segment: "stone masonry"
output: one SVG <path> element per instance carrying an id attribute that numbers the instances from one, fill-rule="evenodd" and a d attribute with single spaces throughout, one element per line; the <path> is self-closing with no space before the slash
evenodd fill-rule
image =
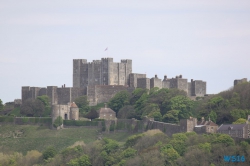
<path id="1" fill-rule="evenodd" d="M 90 105 L 95 105 L 99 103 L 107 102 L 117 93 L 124 90 L 131 93 L 134 89 L 138 88 L 142 88 L 149 89 L 156 87 L 160 88 L 174 88 L 182 90 L 187 92 L 188 96 L 204 96 L 206 93 L 206 82 L 199 80 L 195 80 L 191 79 L 191 83 L 181 75 L 174 78 L 168 78 L 165 75 L 163 81 L 156 75 L 151 79 L 146 77 L 146 74 L 132 73 L 132 60 L 127 59 L 123 60 L 119 63 L 113 62 L 113 58 L 103 58 L 100 60 L 94 60 L 93 62 L 89 62 L 85 59 L 73 59 L 73 87 L 65 87 L 65 84 L 61 87 L 53 86 L 42 87 L 38 87 L 22 86 L 22 102 L 28 99 L 36 99 L 37 96 L 45 95 L 49 96 L 51 105 L 56 104 L 66 104 L 74 101 L 74 99 L 80 96 L 87 95 Z"/>

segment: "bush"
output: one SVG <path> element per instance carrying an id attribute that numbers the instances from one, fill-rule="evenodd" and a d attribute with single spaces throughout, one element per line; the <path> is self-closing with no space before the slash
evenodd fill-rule
<path id="1" fill-rule="evenodd" d="M 14 117 L 2 116 L 4 117 L 0 117 L 0 122 L 14 122 Z"/>
<path id="2" fill-rule="evenodd" d="M 98 126 L 98 121 L 87 121 L 73 120 L 65 120 L 63 121 L 64 125 L 69 126 Z"/>
<path id="3" fill-rule="evenodd" d="M 43 159 L 48 160 L 46 159 L 53 158 L 56 154 L 57 153 L 54 147 L 51 146 L 47 148 L 43 153 Z"/>
<path id="4" fill-rule="evenodd" d="M 28 123 L 29 122 L 29 118 L 25 117 L 23 117 L 22 120 L 23 123 Z"/>
<path id="5" fill-rule="evenodd" d="M 58 118 L 54 121 L 53 126 L 56 128 L 62 125 L 63 124 L 63 120 L 61 116 L 58 116 L 60 117 L 56 117 Z"/>

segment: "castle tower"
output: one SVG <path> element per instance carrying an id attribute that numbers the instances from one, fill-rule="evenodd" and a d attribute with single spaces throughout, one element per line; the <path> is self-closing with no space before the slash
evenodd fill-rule
<path id="1" fill-rule="evenodd" d="M 201 80 L 195 80 L 195 82 L 192 78 L 191 80 L 191 96 L 204 96 L 206 93 L 206 82 L 205 82 Z"/>
<path id="2" fill-rule="evenodd" d="M 161 78 L 160 80 L 156 74 L 155 77 L 151 78 L 150 81 L 150 89 L 155 88 L 153 87 L 158 87 L 160 90 L 162 87 L 162 83 Z"/>
<path id="3" fill-rule="evenodd" d="M 94 61 L 88 63 L 86 59 L 74 59 L 73 62 L 73 87 L 84 88 L 88 86 L 101 85 L 129 85 L 129 75 L 132 71 L 132 60 L 125 59 L 118 63 L 113 62 L 113 58 L 103 58 L 100 60 L 92 60 Z"/>
<path id="4" fill-rule="evenodd" d="M 70 110 L 70 119 L 73 120 L 79 120 L 79 109 L 75 103 L 73 103 L 75 102 L 71 103 Z"/>
<path id="5" fill-rule="evenodd" d="M 86 87 L 88 83 L 88 69 L 87 60 L 85 59 L 73 59 L 73 87 Z"/>

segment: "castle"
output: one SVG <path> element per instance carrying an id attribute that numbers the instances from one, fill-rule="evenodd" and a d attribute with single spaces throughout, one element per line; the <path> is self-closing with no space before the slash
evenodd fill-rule
<path id="1" fill-rule="evenodd" d="M 131 92 L 137 88 L 143 88 L 150 89 L 155 87 L 162 88 L 174 88 L 184 90 L 190 97 L 195 96 L 204 96 L 206 93 L 206 82 L 199 80 L 195 80 L 191 79 L 191 83 L 181 75 L 174 78 L 168 78 L 165 75 L 163 81 L 156 75 L 152 78 L 147 78 L 145 74 L 132 73 L 132 60 L 127 59 L 123 60 L 119 63 L 113 62 L 113 58 L 103 58 L 100 60 L 94 60 L 93 62 L 89 62 L 85 59 L 73 59 L 73 87 L 65 87 L 65 83 L 62 87 L 52 86 L 42 87 L 38 87 L 22 86 L 22 102 L 28 99 L 34 99 L 38 96 L 45 95 L 49 96 L 51 105 L 66 105 L 73 102 L 75 98 L 80 96 L 87 95 L 88 100 L 91 106 L 95 105 L 99 103 L 107 102 L 118 92 L 125 90 Z"/>

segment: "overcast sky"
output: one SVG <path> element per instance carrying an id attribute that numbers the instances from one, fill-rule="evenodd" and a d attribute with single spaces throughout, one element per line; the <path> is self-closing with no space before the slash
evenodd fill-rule
<path id="1" fill-rule="evenodd" d="M 234 79 L 250 78 L 250 0 L 188 0 L 179 1 L 159 0 L 149 1 L 145 0 L 137 1 L 132 0 L 120 1 L 116 0 L 112 1 L 78 0 L 71 1 L 61 0 L 0 0 L 0 98 L 5 103 L 21 97 L 21 86 L 35 86 L 40 87 L 65 85 L 72 87 L 72 65 L 73 59 L 86 59 L 90 62 L 105 57 L 113 57 L 115 62 L 120 62 L 121 59 L 133 59 L 133 73 L 146 73 L 149 79 L 156 74 L 162 79 L 165 75 L 172 77 L 182 74 L 185 79 L 203 80 L 207 82 L 207 94 L 222 92 L 233 86 Z M 109 51 L 104 51 L 107 46 Z"/>

